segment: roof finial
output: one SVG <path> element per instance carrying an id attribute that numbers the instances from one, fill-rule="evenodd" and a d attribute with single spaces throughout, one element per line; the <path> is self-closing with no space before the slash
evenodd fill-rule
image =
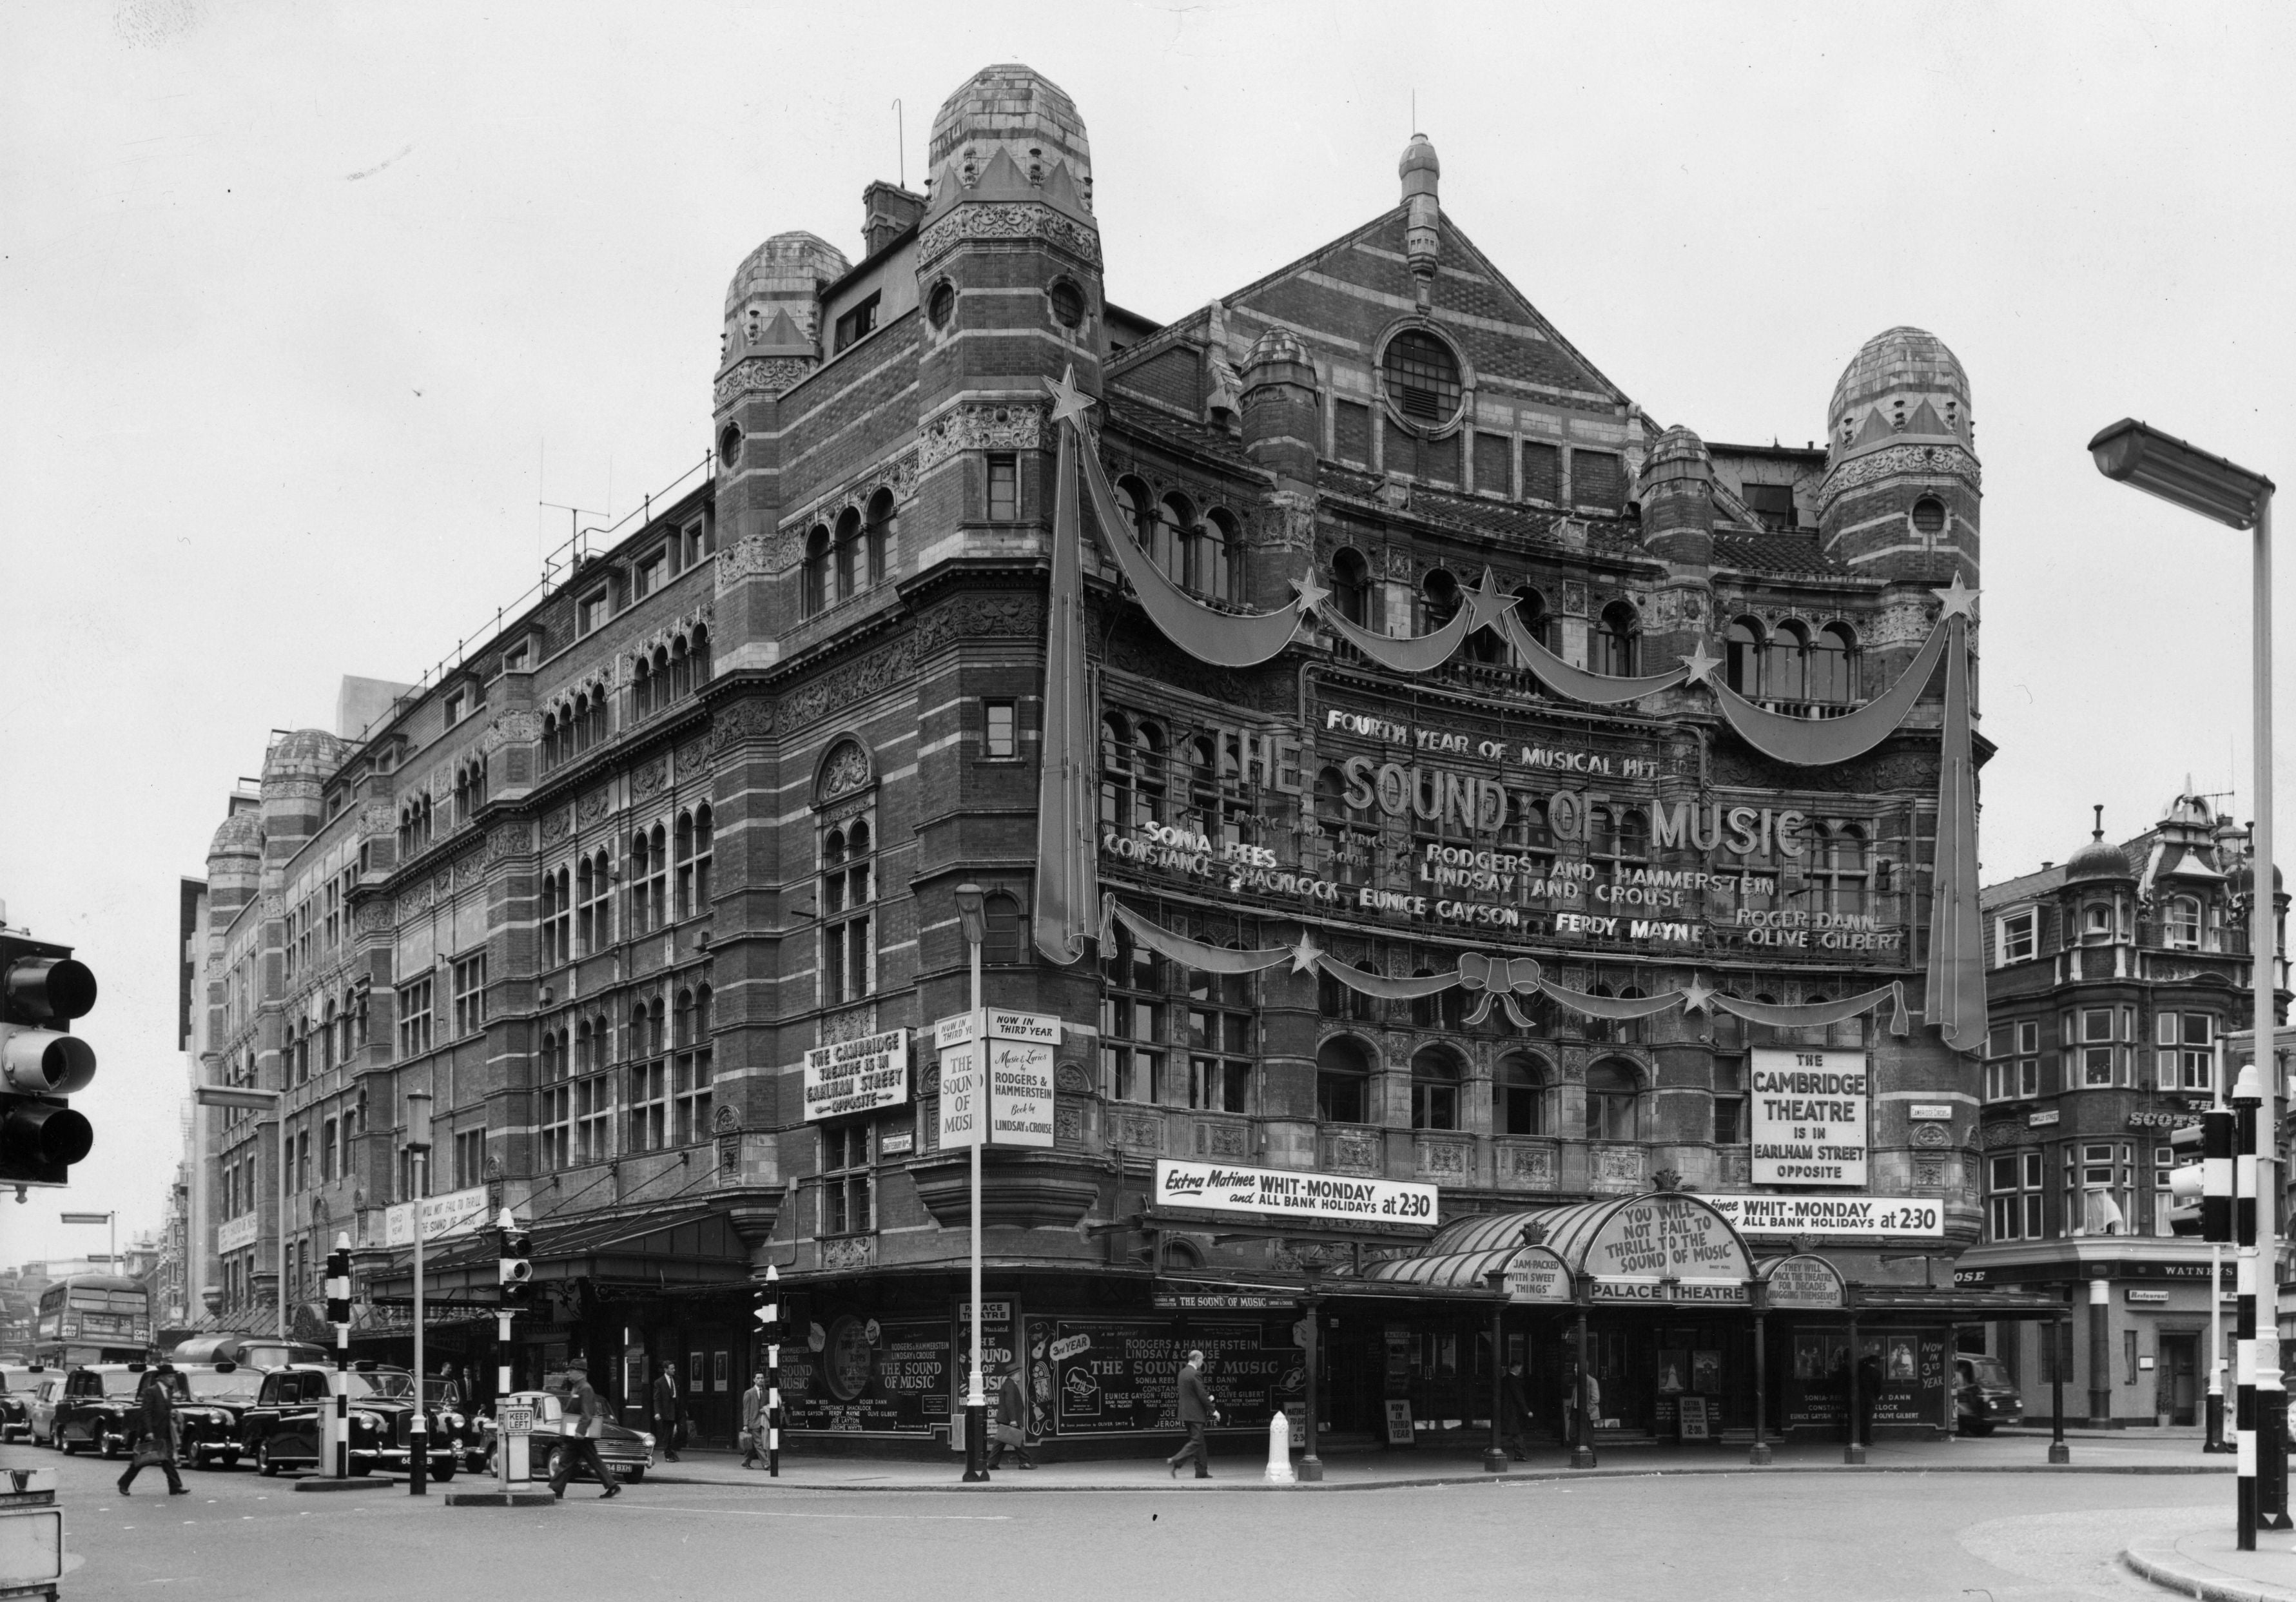
<path id="1" fill-rule="evenodd" d="M 2095 815 L 2095 826 L 2092 839 L 2100 842 L 2103 839 L 2103 831 L 2102 826 L 2102 804 L 2095 804 L 2093 809 Z"/>

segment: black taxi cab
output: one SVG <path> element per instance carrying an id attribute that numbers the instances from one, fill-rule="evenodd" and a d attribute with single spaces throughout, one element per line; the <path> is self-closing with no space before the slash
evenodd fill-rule
<path id="1" fill-rule="evenodd" d="M 165 1384 L 179 1409 L 193 1400 L 184 1375 L 176 1371 L 161 1373 L 152 1365 L 139 1362 L 79 1366 L 69 1371 L 52 1418 L 51 1441 L 68 1455 L 89 1450 L 111 1458 L 126 1452 L 142 1433 L 142 1393 L 146 1383 Z"/>
<path id="2" fill-rule="evenodd" d="M 241 1450 L 267 1476 L 289 1468 L 322 1468 L 323 1415 L 332 1411 L 331 1369 L 316 1365 L 298 1364 L 266 1374 L 253 1403 L 241 1416 Z M 348 1471 L 355 1475 L 407 1468 L 415 1393 L 412 1376 L 404 1370 L 362 1363 L 348 1371 Z M 465 1421 L 446 1403 L 445 1383 L 434 1379 L 424 1388 L 431 1393 L 426 1424 L 430 1431 L 426 1454 L 429 1478 L 449 1481 L 466 1456 Z"/>
<path id="3" fill-rule="evenodd" d="M 37 1366 L 7 1363 L 0 1365 L 0 1442 L 31 1438 L 30 1400 L 46 1371 Z"/>

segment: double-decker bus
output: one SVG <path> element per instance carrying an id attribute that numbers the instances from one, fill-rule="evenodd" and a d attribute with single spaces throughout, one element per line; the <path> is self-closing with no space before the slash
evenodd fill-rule
<path id="1" fill-rule="evenodd" d="M 135 1277 L 80 1274 L 47 1286 L 40 1291 L 35 1328 L 34 1361 L 65 1368 L 77 1364 L 141 1361 L 149 1358 L 153 1331 L 149 1289 Z"/>

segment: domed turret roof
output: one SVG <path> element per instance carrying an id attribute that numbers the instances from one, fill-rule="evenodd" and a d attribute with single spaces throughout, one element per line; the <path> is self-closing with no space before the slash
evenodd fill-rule
<path id="1" fill-rule="evenodd" d="M 1888 439 L 1919 438 L 1967 440 L 1973 403 L 1965 368 L 1942 341 L 1923 330 L 1901 325 L 1869 340 L 1840 375 L 1828 408 L 1829 441 L 1837 451 L 1849 447 L 1857 452 Z"/>
<path id="2" fill-rule="evenodd" d="M 2136 876 L 2130 870 L 2126 854 L 2121 848 L 2104 840 L 2100 829 L 2089 842 L 2079 848 L 2065 864 L 2065 882 L 2069 884 L 2082 881 L 2103 879 L 2129 880 Z"/>
<path id="3" fill-rule="evenodd" d="M 2226 889 L 2234 896 L 2245 896 L 2251 892 L 2254 878 L 2252 859 L 2243 858 L 2226 875 Z M 2273 876 L 2274 891 L 2276 897 L 2284 891 L 2284 876 L 2276 862 Z"/>
<path id="4" fill-rule="evenodd" d="M 234 812 L 220 824 L 211 839 L 208 852 L 209 859 L 231 856 L 260 856 L 264 839 L 259 817 L 255 811 L 250 809 Z"/>
<path id="5" fill-rule="evenodd" d="M 966 198 L 992 198 L 978 193 L 985 187 L 996 191 L 993 199 L 1018 198 L 1022 191 L 1063 209 L 1088 215 L 1092 201 L 1091 157 L 1085 126 L 1069 95 L 1037 71 L 1021 63 L 1000 63 L 983 68 L 946 100 L 934 119 L 929 144 L 931 210 L 938 213 Z"/>
<path id="6" fill-rule="evenodd" d="M 263 780 L 283 776 L 324 776 L 339 767 L 348 748 L 346 741 L 324 729 L 305 728 L 284 735 L 268 747 L 261 768 Z"/>
<path id="7" fill-rule="evenodd" d="M 1312 366 L 1312 362 L 1302 341 L 1289 329 L 1277 327 L 1270 329 L 1259 336 L 1251 348 L 1244 364 L 1245 370 L 1268 364 L 1286 362 Z"/>
<path id="8" fill-rule="evenodd" d="M 731 279 L 726 299 L 726 315 L 733 317 L 750 298 L 759 296 L 809 301 L 820 286 L 844 275 L 850 265 L 840 250 L 816 235 L 801 230 L 785 232 L 768 238 L 744 259 Z"/>
<path id="9" fill-rule="evenodd" d="M 1401 157 L 1398 166 L 1398 177 L 1404 180 L 1404 193 L 1413 193 L 1412 179 L 1415 174 L 1425 174 L 1430 181 L 1439 178 L 1440 169 L 1439 160 L 1432 144 L 1423 133 L 1414 133 Z"/>

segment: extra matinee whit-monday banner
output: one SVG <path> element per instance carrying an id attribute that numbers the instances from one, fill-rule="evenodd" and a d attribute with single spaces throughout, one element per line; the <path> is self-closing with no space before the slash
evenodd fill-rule
<path id="1" fill-rule="evenodd" d="M 1170 1159 L 1158 1160 L 1152 1205 L 1252 1215 L 1346 1220 L 1368 1224 L 1431 1225 L 1436 1220 L 1438 1191 L 1432 1185 Z"/>

